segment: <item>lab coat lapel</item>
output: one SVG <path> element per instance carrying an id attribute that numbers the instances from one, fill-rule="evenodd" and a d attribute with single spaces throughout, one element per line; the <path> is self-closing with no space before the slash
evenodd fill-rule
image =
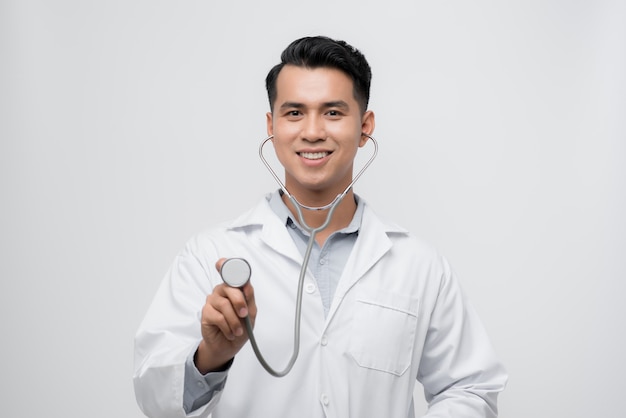
<path id="1" fill-rule="evenodd" d="M 392 245 L 387 233 L 385 226 L 379 220 L 366 206 L 363 216 L 362 223 L 357 240 L 344 270 L 340 283 L 345 283 L 348 288 L 352 286 L 365 275 L 368 270 L 390 249 Z"/>
<path id="2" fill-rule="evenodd" d="M 278 217 L 274 215 L 271 220 L 268 218 L 268 222 L 263 225 L 263 229 L 261 233 L 261 238 L 266 245 L 282 255 L 291 259 L 300 265 L 302 261 L 302 256 L 299 251 L 288 232 L 285 225 L 282 225 Z"/>
<path id="3" fill-rule="evenodd" d="M 336 290 L 328 317 L 327 324 L 328 324 L 341 303 L 345 295 L 357 282 L 363 278 L 366 274 L 392 247 L 392 243 L 388 235 L 390 233 L 407 233 L 407 231 L 393 224 L 386 223 L 377 217 L 371 209 L 366 205 L 364 209 L 362 222 L 358 238 L 347 262 Z"/>
<path id="4" fill-rule="evenodd" d="M 233 222 L 231 227 L 236 228 L 244 228 L 248 230 L 252 240 L 252 234 L 259 234 L 258 237 L 269 249 L 277 252 L 282 255 L 291 259 L 297 263 L 301 263 L 302 257 L 295 244 L 291 238 L 285 226 L 280 219 L 271 208 L 268 201 L 269 196 L 262 199 L 256 206 Z"/>

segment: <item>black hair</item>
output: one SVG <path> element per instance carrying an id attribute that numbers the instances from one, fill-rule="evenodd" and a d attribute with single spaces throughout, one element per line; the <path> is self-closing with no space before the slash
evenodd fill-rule
<path id="1" fill-rule="evenodd" d="M 371 79 L 371 69 L 363 54 L 355 48 L 341 40 L 336 40 L 323 36 L 303 37 L 292 42 L 281 54 L 281 62 L 273 67 L 269 72 L 266 78 L 266 86 L 270 107 L 272 111 L 276 95 L 276 81 L 280 72 L 285 65 L 291 65 L 313 69 L 318 68 L 333 68 L 342 71 L 353 81 L 354 96 L 363 112 L 367 110 L 369 100 Z"/>

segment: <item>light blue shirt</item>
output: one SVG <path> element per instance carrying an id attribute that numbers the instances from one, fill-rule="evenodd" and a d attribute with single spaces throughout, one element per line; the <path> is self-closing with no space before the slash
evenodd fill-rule
<path id="1" fill-rule="evenodd" d="M 318 288 L 321 296 L 325 314 L 327 315 L 340 277 L 351 251 L 357 238 L 363 212 L 363 206 L 358 203 L 359 199 L 355 197 L 357 204 L 357 210 L 351 222 L 346 228 L 332 233 L 321 248 L 316 241 L 311 252 L 310 260 L 308 266 L 309 272 L 312 273 L 317 282 Z M 284 222 L 300 253 L 304 256 L 310 235 L 293 216 L 281 198 L 280 193 L 273 193 L 269 203 L 272 209 Z"/>
<path id="2" fill-rule="evenodd" d="M 357 207 L 354 217 L 347 227 L 332 233 L 321 248 L 316 241 L 312 249 L 308 269 L 316 280 L 325 314 L 328 314 L 336 288 L 348 258 L 357 238 L 363 214 L 363 207 L 358 196 L 354 195 Z M 185 366 L 185 379 L 183 404 L 186 414 L 209 402 L 215 393 L 222 389 L 226 381 L 227 371 L 209 373 L 202 375 L 196 368 L 193 360 L 195 351 L 190 353 Z M 303 257 L 305 253 L 310 235 L 293 216 L 281 198 L 281 192 L 277 191 L 271 194 L 269 205 L 279 218 L 283 220 L 293 240 Z"/>

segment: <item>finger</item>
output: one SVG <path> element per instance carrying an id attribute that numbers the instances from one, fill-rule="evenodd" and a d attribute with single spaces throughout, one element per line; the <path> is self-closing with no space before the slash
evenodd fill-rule
<path id="1" fill-rule="evenodd" d="M 224 286 L 224 291 L 225 295 L 230 301 L 234 310 L 239 318 L 244 318 L 249 315 L 249 305 L 245 293 L 239 288 L 235 288 L 225 285 Z"/>
<path id="2" fill-rule="evenodd" d="M 214 288 L 214 293 L 227 300 L 231 306 L 230 307 L 234 315 L 239 318 L 242 319 L 249 315 L 249 303 L 242 289 L 231 287 L 225 284 L 220 284 Z M 227 317 L 228 322 L 236 332 L 241 327 L 241 323 L 235 323 L 235 318 Z M 256 316 L 256 307 L 254 304 L 254 294 L 251 284 L 247 292 L 249 293 L 254 309 Z"/>
<path id="3" fill-rule="evenodd" d="M 216 338 L 223 338 L 229 341 L 234 341 L 235 336 L 226 319 L 225 315 L 208 302 L 203 309 L 201 322 L 203 330 L 203 338 L 207 338 L 207 341 L 216 341 Z"/>
<path id="4" fill-rule="evenodd" d="M 206 314 L 207 324 L 217 326 L 224 336 L 230 340 L 234 339 L 237 336 L 243 335 L 243 329 L 240 318 L 237 313 L 230 299 L 224 295 L 215 294 L 209 296 L 207 299 L 207 310 Z"/>
<path id="5" fill-rule="evenodd" d="M 228 258 L 221 258 L 215 263 L 215 267 L 219 273 L 220 271 L 221 273 L 221 268 L 224 263 L 227 259 Z"/>

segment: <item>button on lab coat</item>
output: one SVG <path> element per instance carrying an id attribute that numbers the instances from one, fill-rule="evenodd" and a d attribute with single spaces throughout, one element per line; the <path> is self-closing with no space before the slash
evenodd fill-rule
<path id="1" fill-rule="evenodd" d="M 506 373 L 496 357 L 479 319 L 465 298 L 445 258 L 398 226 L 381 220 L 366 204 L 358 238 L 341 277 L 329 312 L 326 318 L 314 278 L 308 272 L 303 300 L 299 356 L 292 371 L 286 377 L 276 378 L 267 373 L 258 362 L 249 343 L 237 354 L 228 374 L 224 389 L 215 394 L 209 403 L 192 412 L 187 416 L 220 418 L 267 417 L 362 418 L 366 417 L 405 418 L 414 416 L 412 400 L 416 379 L 422 383 L 429 406 L 428 417 L 496 417 L 496 395 L 505 387 Z M 296 291 L 302 257 L 283 224 L 271 209 L 266 198 L 250 211 L 237 219 L 202 232 L 190 240 L 178 256 L 163 281 L 136 335 L 134 382 L 137 402 L 149 417 L 184 417 L 183 400 L 185 361 L 201 340 L 199 318 L 207 295 L 221 280 L 213 265 L 220 257 L 243 257 L 250 262 L 258 312 L 254 330 L 260 349 L 269 364 L 281 371 L 292 356 Z"/>

